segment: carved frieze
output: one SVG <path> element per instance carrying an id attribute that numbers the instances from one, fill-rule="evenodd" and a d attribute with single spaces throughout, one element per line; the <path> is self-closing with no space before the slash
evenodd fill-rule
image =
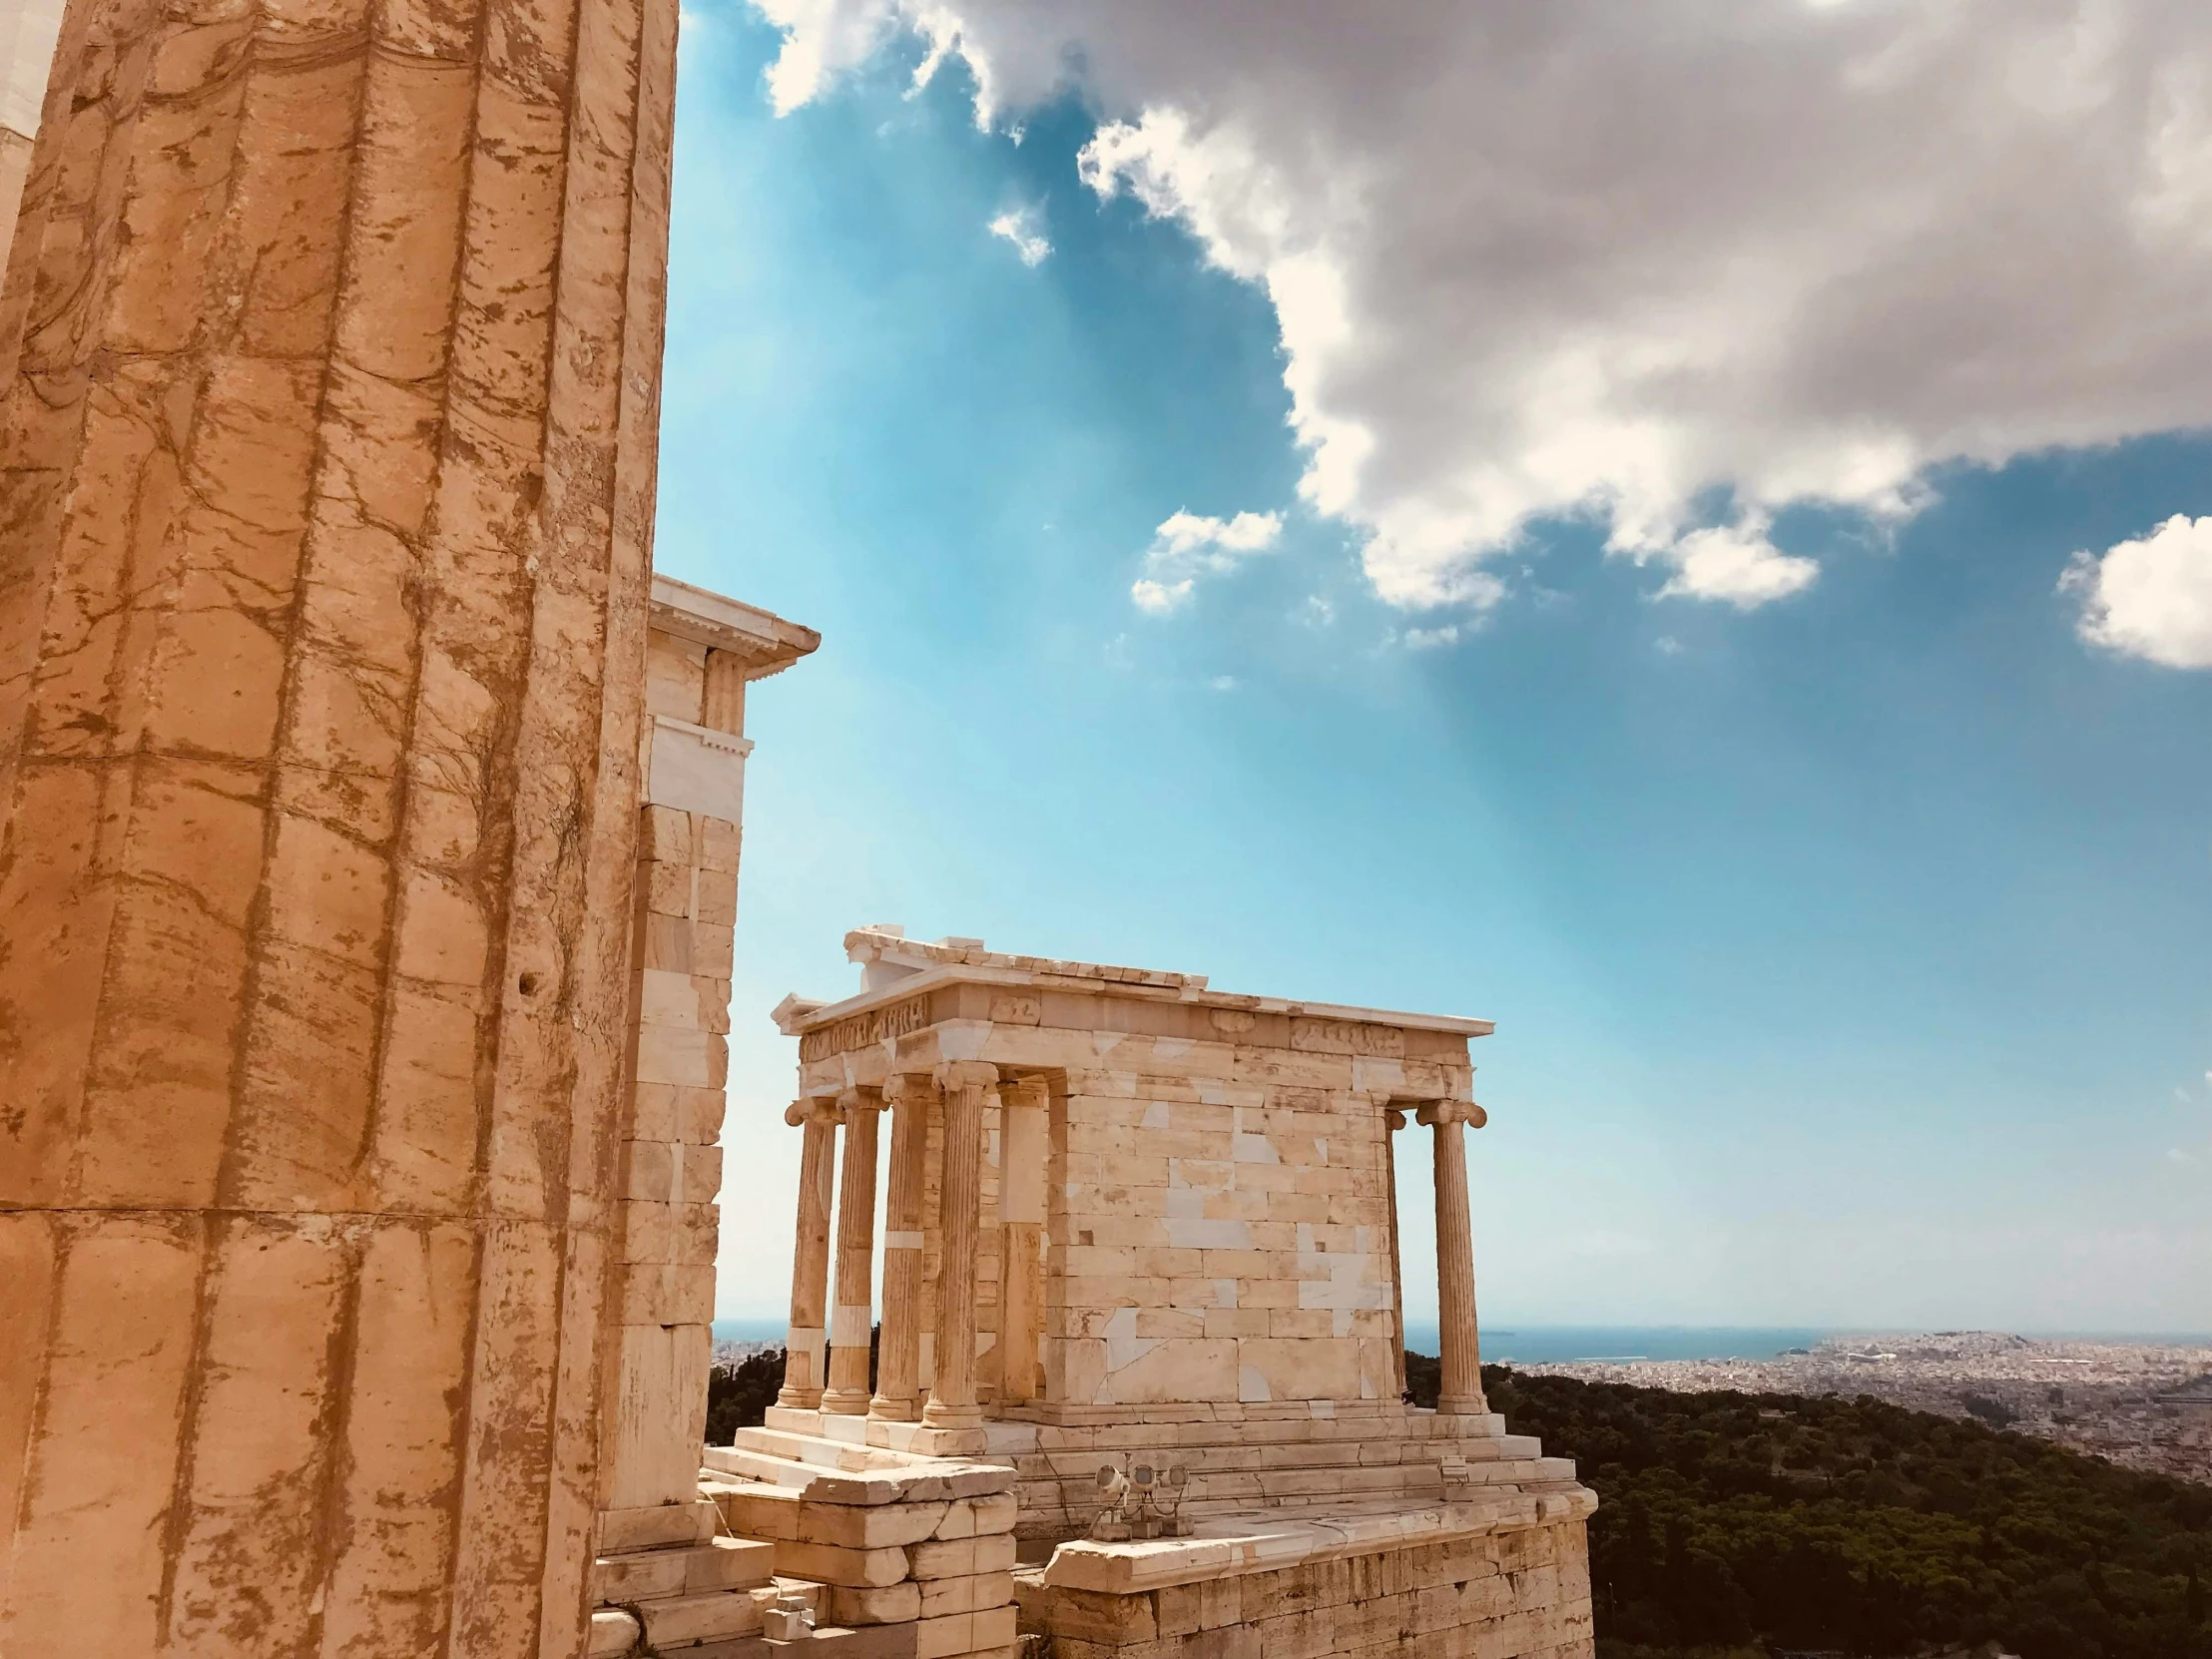
<path id="1" fill-rule="evenodd" d="M 803 1063 L 865 1047 L 916 1031 L 929 1023 L 928 997 L 924 996 L 854 1014 L 823 1029 L 805 1034 L 801 1040 L 801 1056 Z"/>
<path id="2" fill-rule="evenodd" d="M 1297 1051 L 1334 1053 L 1370 1057 L 1403 1058 L 1405 1046 L 1404 1032 L 1397 1028 L 1339 1019 L 1319 1018 L 1294 1018 L 1291 1025 L 1291 1047 Z"/>

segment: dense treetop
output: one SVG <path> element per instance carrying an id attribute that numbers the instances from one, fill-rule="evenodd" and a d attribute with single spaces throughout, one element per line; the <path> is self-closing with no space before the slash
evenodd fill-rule
<path id="1" fill-rule="evenodd" d="M 2204 1584 L 2212 1578 L 2212 1487 L 2131 1471 L 2030 1437 L 1872 1400 L 1644 1389 L 1484 1369 L 1485 1389 L 1516 1431 L 1542 1435 L 1547 1453 L 1573 1456 L 1602 1503 L 1590 1526 L 1596 1622 L 1607 1658 L 1762 1642 L 1785 1648 L 1887 1656 L 1993 1641 L 2027 1659 L 2212 1659 Z"/>

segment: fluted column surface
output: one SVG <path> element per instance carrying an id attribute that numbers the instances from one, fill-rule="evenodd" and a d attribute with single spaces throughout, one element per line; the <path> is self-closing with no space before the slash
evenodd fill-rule
<path id="1" fill-rule="evenodd" d="M 798 1197 L 793 1276 L 785 1378 L 777 1402 L 783 1406 L 809 1408 L 818 1405 L 826 1382 L 827 1310 L 835 1126 L 831 1112 L 802 1102 L 792 1108 L 786 1121 L 796 1118 L 804 1127 Z"/>
<path id="2" fill-rule="evenodd" d="M 885 1213 L 882 1321 L 877 1361 L 878 1379 L 869 1414 L 889 1420 L 910 1421 L 917 1415 L 923 1255 L 922 1236 L 928 1108 L 935 1088 L 927 1077 L 894 1077 L 885 1094 L 894 1112 Z"/>
<path id="3" fill-rule="evenodd" d="M 1441 1358 L 1440 1413 L 1479 1414 L 1487 1409 L 1482 1395 L 1469 1203 L 1462 1114 L 1449 1105 L 1422 1108 L 1421 1119 L 1432 1127 Z"/>
<path id="4" fill-rule="evenodd" d="M 868 1355 L 872 1318 L 874 1214 L 878 1137 L 879 1100 L 854 1091 L 840 1101 L 845 1125 L 844 1147 L 837 1203 L 837 1246 L 834 1301 L 830 1315 L 829 1386 L 821 1401 L 822 1409 L 842 1414 L 865 1414 L 869 1402 Z"/>
<path id="5" fill-rule="evenodd" d="M 982 1124 L 985 1095 L 996 1079 L 994 1066 L 961 1061 L 943 1068 L 944 1128 L 941 1184 L 941 1229 L 943 1256 L 938 1282 L 938 1312 L 932 1382 L 922 1421 L 933 1427 L 966 1428 L 980 1423 L 975 1378 L 976 1284 L 981 1198 Z"/>
<path id="6" fill-rule="evenodd" d="M 676 0 L 70 0 L 0 302 L 0 1653 L 529 1656 L 581 1652 L 599 1455 L 600 1339 L 621 1284 L 610 1267 L 657 414 Z"/>

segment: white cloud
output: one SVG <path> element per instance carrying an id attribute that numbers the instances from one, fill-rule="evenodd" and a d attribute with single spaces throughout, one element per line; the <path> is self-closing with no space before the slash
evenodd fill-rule
<path id="1" fill-rule="evenodd" d="M 2077 552 L 2060 582 L 2060 590 L 2078 596 L 2082 610 L 2077 632 L 2087 642 L 2162 665 L 2185 669 L 2212 668 L 2212 516 L 2193 519 L 2176 514 L 2144 537 L 2117 543 L 2101 556 Z"/>
<path id="2" fill-rule="evenodd" d="M 1034 107 L 1069 81 L 1104 116 L 1081 176 L 1186 226 L 1215 264 L 1262 288 L 1279 312 L 1307 501 L 1364 532 L 1367 571 L 1382 598 L 1408 606 L 1495 602 L 1496 581 L 1480 568 L 1538 519 L 1566 514 L 1602 522 L 1613 551 L 1666 571 L 1665 592 L 1752 607 L 1805 589 L 1815 567 L 1774 547 L 1768 526 L 1785 504 L 1827 502 L 1894 524 L 1926 502 L 1925 470 L 2212 421 L 2212 12 L 2198 0 L 1562 0 L 1538 8 L 1492 0 L 1286 9 L 1258 0 L 758 0 L 788 36 L 771 84 L 780 108 L 813 96 L 903 24 L 978 73 L 981 113 Z"/>
<path id="3" fill-rule="evenodd" d="M 1171 584 L 1141 578 L 1131 585 L 1131 598 L 1138 608 L 1154 615 L 1164 615 L 1179 607 L 1190 595 L 1194 585 L 1192 579 L 1187 578 Z"/>
<path id="4" fill-rule="evenodd" d="M 1283 522 L 1279 514 L 1244 511 L 1227 520 L 1198 515 L 1180 509 L 1161 524 L 1155 532 L 1155 551 L 1166 558 L 1203 561 L 1209 569 L 1226 569 L 1244 555 L 1272 550 L 1279 538 Z"/>
<path id="5" fill-rule="evenodd" d="M 1208 683 L 1210 689 L 1218 693 L 1225 693 L 1237 690 L 1240 683 L 1235 677 L 1226 674 L 1213 676 Z"/>
<path id="6" fill-rule="evenodd" d="M 1655 642 L 1655 648 L 1663 655 L 1672 657 L 1682 654 L 1685 648 L 1678 639 L 1672 636 L 1660 636 Z"/>
<path id="7" fill-rule="evenodd" d="M 1042 235 L 1041 216 L 1034 206 L 1026 206 L 1004 212 L 990 221 L 987 228 L 990 234 L 1011 244 L 1024 265 L 1032 268 L 1042 263 L 1051 253 L 1051 243 Z"/>
<path id="8" fill-rule="evenodd" d="M 1460 639 L 1460 629 L 1455 625 L 1446 625 L 1433 628 L 1408 628 L 1401 637 L 1408 650 L 1427 650 L 1455 644 Z"/>
<path id="9" fill-rule="evenodd" d="M 1191 595 L 1197 576 L 1225 573 L 1247 558 L 1274 550 L 1283 525 L 1280 514 L 1241 512 L 1226 520 L 1196 514 L 1180 509 L 1159 525 L 1142 563 L 1145 574 L 1132 584 L 1131 597 L 1140 609 L 1159 615 L 1174 610 Z"/>
<path id="10" fill-rule="evenodd" d="M 1808 558 L 1784 554 L 1768 540 L 1765 515 L 1747 512 L 1737 523 L 1703 528 L 1678 536 L 1670 552 L 1677 571 L 1661 590 L 1662 596 L 1687 596 L 1723 601 L 1747 610 L 1799 591 L 1812 583 L 1818 574 L 1818 563 Z"/>

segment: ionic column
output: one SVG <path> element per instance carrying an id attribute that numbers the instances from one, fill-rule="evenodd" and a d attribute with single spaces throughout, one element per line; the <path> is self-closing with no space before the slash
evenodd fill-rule
<path id="1" fill-rule="evenodd" d="M 831 1314 L 829 1386 L 821 1401 L 823 1411 L 850 1415 L 864 1414 L 869 1407 L 868 1355 L 872 1310 L 873 1229 L 877 1156 L 877 1118 L 882 1102 L 876 1091 L 848 1090 L 838 1098 L 846 1127 L 839 1189 L 835 1299 Z"/>
<path id="2" fill-rule="evenodd" d="M 830 1220 L 836 1113 L 831 1102 L 796 1102 L 786 1113 L 787 1124 L 804 1125 L 786 1378 L 777 1399 L 780 1406 L 803 1408 L 818 1407 L 824 1390 Z"/>
<path id="3" fill-rule="evenodd" d="M 1443 1101 L 1423 1104 L 1416 1120 L 1432 1128 L 1441 1355 L 1441 1384 L 1437 1410 L 1443 1414 L 1481 1414 L 1488 1410 L 1481 1389 L 1469 1203 L 1462 1124 L 1479 1126 L 1487 1120 L 1480 1107 L 1470 1102 Z"/>
<path id="4" fill-rule="evenodd" d="M 1388 1198 L 1388 1214 L 1392 1309 L 1392 1376 L 1397 1398 L 1403 1400 L 1406 1385 L 1405 1367 L 1406 1340 L 1403 1313 L 1401 1249 L 1394 1157 L 1394 1133 L 1405 1128 L 1407 1120 L 1403 1111 L 1384 1105 L 1384 1183 Z"/>
<path id="5" fill-rule="evenodd" d="M 878 1356 L 878 1382 L 868 1415 L 885 1420 L 910 1421 L 917 1417 L 923 1259 L 923 1203 L 929 1105 L 937 1090 L 927 1075 L 893 1075 L 885 1085 L 884 1098 L 894 1111 L 885 1217 L 882 1330 Z"/>
<path id="6" fill-rule="evenodd" d="M 982 1145 L 982 1117 L 986 1094 L 996 1083 L 997 1067 L 983 1062 L 954 1062 L 938 1067 L 937 1079 L 944 1092 L 944 1136 L 940 1190 L 942 1249 L 933 1379 L 922 1421 L 930 1427 L 952 1429 L 980 1426 L 975 1380 L 975 1275 L 977 1267 Z"/>

